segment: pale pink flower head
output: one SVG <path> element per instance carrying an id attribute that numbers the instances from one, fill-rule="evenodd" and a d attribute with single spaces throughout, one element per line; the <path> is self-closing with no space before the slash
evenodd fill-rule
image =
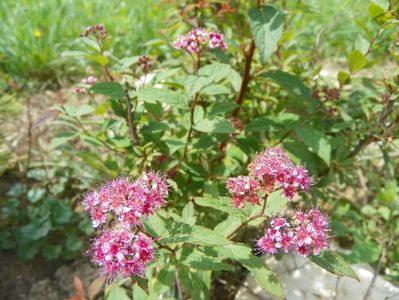
<path id="1" fill-rule="evenodd" d="M 202 49 L 205 49 L 207 45 L 211 49 L 219 48 L 222 50 L 226 50 L 227 46 L 224 40 L 223 34 L 216 32 L 209 32 L 202 28 L 193 28 L 190 32 L 185 35 L 178 37 L 173 43 L 173 47 L 177 49 L 183 49 L 187 50 L 190 54 L 196 54 L 200 53 Z"/>
<path id="2" fill-rule="evenodd" d="M 82 87 L 76 87 L 74 91 L 76 91 L 74 92 L 78 94 L 82 94 L 86 93 L 87 89 L 86 91 L 86 88 Z"/>
<path id="3" fill-rule="evenodd" d="M 209 35 L 209 48 L 213 49 L 218 48 L 219 48 L 222 50 L 226 50 L 227 48 L 227 46 L 224 40 L 224 35 L 218 32 L 210 32 Z"/>
<path id="4" fill-rule="evenodd" d="M 239 176 L 234 178 L 228 178 L 226 186 L 229 192 L 232 197 L 232 203 L 233 207 L 239 208 L 244 206 L 244 202 L 247 201 L 252 205 L 259 204 L 260 200 L 258 195 L 259 187 L 259 183 L 251 177 L 247 176 Z"/>
<path id="5" fill-rule="evenodd" d="M 120 229 L 106 230 L 99 236 L 94 239 L 92 243 L 91 253 L 93 262 L 99 266 L 101 274 L 110 276 L 112 278 L 119 276 L 126 278 L 132 276 L 143 276 L 147 265 L 153 260 L 154 254 L 154 250 L 152 246 L 152 239 L 140 233 L 136 235 L 125 229 L 121 228 Z"/>
<path id="6" fill-rule="evenodd" d="M 96 77 L 92 76 L 88 76 L 87 78 L 83 78 L 81 81 L 82 84 L 86 84 L 91 85 L 95 84 L 98 80 Z"/>

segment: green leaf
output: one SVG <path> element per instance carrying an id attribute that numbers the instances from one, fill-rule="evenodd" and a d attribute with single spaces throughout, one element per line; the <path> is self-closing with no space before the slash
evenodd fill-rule
<path id="1" fill-rule="evenodd" d="M 261 8 L 252 8 L 248 11 L 250 26 L 255 43 L 260 55 L 262 62 L 266 63 L 273 53 L 274 52 L 278 42 L 282 35 L 283 29 L 283 23 L 284 15 L 278 10 L 272 6 L 267 5 Z"/>
<path id="2" fill-rule="evenodd" d="M 350 82 L 350 74 L 346 72 L 340 71 L 338 74 L 338 79 L 340 86 L 342 86 Z"/>
<path id="3" fill-rule="evenodd" d="M 194 203 L 200 206 L 208 207 L 216 209 L 224 212 L 232 216 L 240 217 L 244 217 L 244 216 L 243 212 L 239 209 L 233 208 L 231 204 L 231 199 L 228 197 L 215 197 L 211 195 L 206 194 L 202 197 L 197 197 L 194 199 Z"/>
<path id="4" fill-rule="evenodd" d="M 217 118 L 213 119 L 204 118 L 194 126 L 194 129 L 201 132 L 210 133 L 230 133 L 234 132 L 234 129 L 230 120 L 221 118 Z"/>
<path id="5" fill-rule="evenodd" d="M 190 270 L 189 268 L 185 266 L 180 264 L 178 268 L 179 279 L 182 284 L 184 288 L 193 300 L 204 300 L 209 299 L 211 275 L 211 271 L 202 271 L 198 270 L 194 271 Z"/>
<path id="6" fill-rule="evenodd" d="M 188 105 L 185 96 L 178 92 L 166 89 L 161 89 L 149 87 L 150 88 L 145 88 L 137 91 L 137 98 L 146 102 L 153 103 L 159 102 L 171 105 L 180 108 L 188 108 Z"/>
<path id="7" fill-rule="evenodd" d="M 62 251 L 62 247 L 59 245 L 45 244 L 45 245 L 42 250 L 43 255 L 46 259 L 51 260 L 57 259 L 60 255 Z"/>
<path id="8" fill-rule="evenodd" d="M 296 95 L 307 101 L 313 105 L 317 104 L 317 100 L 312 97 L 311 89 L 306 85 L 304 83 L 298 76 L 285 72 L 278 70 L 272 70 L 261 74 L 260 77 L 271 80 L 287 91 Z"/>
<path id="9" fill-rule="evenodd" d="M 378 5 L 374 3 L 370 3 L 368 7 L 368 12 L 370 17 L 374 19 L 377 19 L 383 16 L 384 16 L 385 12 L 384 8 L 379 5 Z"/>
<path id="10" fill-rule="evenodd" d="M 215 82 L 215 83 L 227 78 L 233 70 L 230 65 L 216 62 L 211 64 L 206 65 L 199 70 L 199 75 L 208 77 L 211 81 L 211 82 Z"/>
<path id="11" fill-rule="evenodd" d="M 282 287 L 280 283 L 274 273 L 268 267 L 265 263 L 262 258 L 253 255 L 251 248 L 243 244 L 235 244 L 222 246 L 219 254 L 224 258 L 228 258 L 236 260 L 239 262 L 251 272 L 260 286 L 268 292 L 274 295 L 279 298 L 284 298 L 284 292 Z"/>
<path id="12" fill-rule="evenodd" d="M 112 98 L 119 99 L 123 99 L 125 95 L 124 88 L 119 83 L 111 82 L 102 82 L 94 85 L 88 90 L 91 91 L 91 92 L 104 95 Z"/>
<path id="13" fill-rule="evenodd" d="M 50 149 L 53 149 L 59 146 L 76 137 L 79 135 L 79 132 L 73 131 L 66 131 L 59 134 L 54 138 L 52 140 L 50 145 Z"/>
<path id="14" fill-rule="evenodd" d="M 184 83 L 185 90 L 187 94 L 187 95 L 192 96 L 208 85 L 213 82 L 212 78 L 208 77 L 192 75 L 188 75 L 185 80 Z"/>
<path id="15" fill-rule="evenodd" d="M 114 287 L 110 289 L 108 294 L 106 298 L 106 300 L 130 300 L 130 297 L 127 296 L 126 290 L 120 287 Z"/>
<path id="16" fill-rule="evenodd" d="M 268 197 L 266 205 L 265 214 L 270 217 L 275 215 L 281 212 L 282 209 L 286 206 L 287 202 L 287 198 L 282 196 L 282 191 L 276 191 L 272 193 L 271 193 Z"/>
<path id="17" fill-rule="evenodd" d="M 359 281 L 359 279 L 357 275 L 348 263 L 338 254 L 334 252 L 329 251 L 325 251 L 318 256 L 310 256 L 311 261 L 315 263 L 324 269 L 336 275 L 341 276 L 345 276 L 353 278 Z"/>
<path id="18" fill-rule="evenodd" d="M 138 299 L 143 300 L 151 299 L 149 295 L 137 284 L 134 284 L 133 287 L 133 298 L 134 300 Z"/>
<path id="19" fill-rule="evenodd" d="M 200 270 L 204 270 L 219 271 L 223 270 L 234 271 L 233 267 L 229 265 L 224 263 L 217 257 L 213 256 L 209 256 L 202 252 L 194 248 L 193 252 L 187 255 L 181 254 L 183 256 L 179 262 L 187 266 Z"/>
<path id="20" fill-rule="evenodd" d="M 313 128 L 307 127 L 301 127 L 296 129 L 296 133 L 300 136 L 304 143 L 315 153 L 326 162 L 327 165 L 330 165 L 331 159 L 331 145 L 329 141 L 323 133 Z"/>
<path id="21" fill-rule="evenodd" d="M 357 50 L 353 50 L 349 55 L 348 57 L 349 69 L 351 73 L 354 73 L 360 70 L 367 64 L 367 60 L 365 56 L 363 55 L 361 51 Z"/>
<path id="22" fill-rule="evenodd" d="M 188 224 L 190 225 L 194 225 L 196 221 L 196 219 L 194 214 L 195 212 L 194 205 L 191 201 L 186 204 L 182 211 L 182 216 L 183 222 Z"/>
<path id="23" fill-rule="evenodd" d="M 27 196 L 28 200 L 32 203 L 34 203 L 41 199 L 45 195 L 46 191 L 44 188 L 33 187 L 28 191 Z"/>
<path id="24" fill-rule="evenodd" d="M 220 234 L 225 237 L 227 237 L 234 232 L 237 227 L 242 223 L 242 218 L 237 217 L 232 215 L 229 215 L 225 220 L 221 222 L 216 226 L 215 225 L 214 231 L 219 233 Z"/>
<path id="25" fill-rule="evenodd" d="M 221 84 L 213 84 L 215 85 L 210 85 L 202 89 L 202 93 L 208 95 L 212 96 L 217 95 L 228 94 L 231 92 L 230 89 L 225 86 Z"/>
<path id="26" fill-rule="evenodd" d="M 370 44 L 370 42 L 360 34 L 359 34 L 357 39 L 356 40 L 355 44 L 355 48 L 361 52 L 362 54 L 366 55 L 366 54 L 368 51 Z"/>

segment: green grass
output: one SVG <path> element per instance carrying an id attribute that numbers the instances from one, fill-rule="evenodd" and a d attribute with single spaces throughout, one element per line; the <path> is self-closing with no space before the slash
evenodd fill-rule
<path id="1" fill-rule="evenodd" d="M 156 0 L 133 0 L 127 1 L 91 0 L 46 0 L 42 1 L 30 0 L 1 0 L 0 5 L 0 63 L 0 71 L 18 81 L 28 82 L 34 80 L 43 82 L 57 78 L 59 72 L 64 69 L 66 62 L 59 59 L 62 51 L 71 50 L 80 34 L 87 26 L 101 23 L 105 25 L 110 35 L 114 37 L 114 45 L 113 53 L 117 55 L 139 54 L 143 51 L 142 44 L 160 35 L 158 30 L 163 27 L 163 23 L 166 18 L 167 10 Z"/>

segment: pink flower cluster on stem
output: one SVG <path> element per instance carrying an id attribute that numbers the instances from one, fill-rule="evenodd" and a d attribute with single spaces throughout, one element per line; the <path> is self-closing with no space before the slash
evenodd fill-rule
<path id="1" fill-rule="evenodd" d="M 328 232 L 330 231 L 328 227 L 329 223 L 326 216 L 316 208 L 313 208 L 306 212 L 303 212 L 299 210 L 296 211 L 293 218 L 289 221 L 283 217 L 276 217 L 272 219 L 263 237 L 260 238 L 257 242 L 257 248 L 262 252 L 266 254 L 274 254 L 280 251 L 287 253 L 291 251 L 303 256 L 307 256 L 311 254 L 315 255 L 319 255 L 321 251 L 328 248 Z"/>
<path id="2" fill-rule="evenodd" d="M 183 49 L 187 50 L 190 54 L 198 54 L 203 49 L 207 46 L 211 49 L 219 48 L 222 50 L 226 50 L 227 46 L 224 40 L 224 35 L 218 32 L 213 31 L 209 32 L 202 28 L 193 28 L 190 32 L 185 35 L 179 37 L 175 40 L 173 44 L 174 48 L 179 49 Z"/>
<path id="3" fill-rule="evenodd" d="M 308 171 L 301 165 L 296 165 L 290 161 L 286 153 L 280 148 L 272 147 L 258 154 L 248 167 L 249 172 L 249 176 L 241 176 L 229 178 L 227 182 L 227 188 L 232 197 L 232 202 L 234 207 L 242 207 L 245 200 L 252 204 L 258 204 L 260 201 L 258 194 L 261 190 L 267 194 L 274 191 L 278 187 L 283 188 L 283 193 L 288 199 L 292 199 L 296 195 L 299 190 L 305 191 L 309 189 L 312 183 L 312 178 L 308 175 Z"/>
<path id="4" fill-rule="evenodd" d="M 115 277 L 119 275 L 126 277 L 133 275 L 137 275 L 142 276 L 146 266 L 153 258 L 153 250 L 151 238 L 142 233 L 138 233 L 142 225 L 142 220 L 146 218 L 164 205 L 169 192 L 169 187 L 165 180 L 164 176 L 159 173 L 152 172 L 148 172 L 143 176 L 132 182 L 124 178 L 120 178 L 112 180 L 95 190 L 87 194 L 84 199 L 83 204 L 85 208 L 90 214 L 94 228 L 100 228 L 102 232 L 98 237 L 93 240 L 91 252 L 93 261 L 100 267 L 102 273 Z M 136 234 L 131 233 L 134 228 Z"/>

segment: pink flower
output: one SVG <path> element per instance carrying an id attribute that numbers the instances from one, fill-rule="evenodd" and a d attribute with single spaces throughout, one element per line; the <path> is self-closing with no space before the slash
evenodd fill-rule
<path id="1" fill-rule="evenodd" d="M 112 230 L 106 230 L 99 236 L 93 240 L 91 252 L 93 262 L 97 264 L 100 268 L 100 273 L 103 275 L 107 275 L 113 278 L 117 276 L 127 277 L 136 275 L 143 276 L 148 263 L 153 260 L 154 252 L 152 245 L 152 240 L 148 237 L 142 234 L 135 235 L 132 233 L 124 229 L 116 229 Z"/>
<path id="2" fill-rule="evenodd" d="M 187 50 L 190 54 L 196 54 L 200 53 L 203 48 L 208 45 L 210 49 L 220 48 L 222 50 L 226 50 L 228 45 L 224 42 L 224 38 L 223 34 L 216 32 L 208 32 L 202 28 L 193 28 L 190 32 L 185 35 L 178 37 L 173 43 L 173 47 L 177 49 L 183 49 Z"/>
<path id="3" fill-rule="evenodd" d="M 250 203 L 254 205 L 259 203 L 260 199 L 257 193 L 259 189 L 259 183 L 255 180 L 248 176 L 240 176 L 233 178 L 228 178 L 227 183 L 227 188 L 233 199 L 232 203 L 234 207 L 238 208 L 243 206 L 246 199 Z"/>
<path id="4" fill-rule="evenodd" d="M 265 254 L 272 254 L 276 253 L 278 249 L 282 249 L 286 253 L 290 251 L 293 251 L 300 255 L 307 256 L 311 253 L 314 255 L 319 255 L 321 251 L 328 248 L 328 221 L 325 215 L 316 208 L 313 208 L 306 212 L 296 211 L 291 221 L 287 221 L 286 218 L 276 217 L 272 219 L 263 237 L 259 239 L 256 246 Z"/>
<path id="5" fill-rule="evenodd" d="M 94 84 L 98 81 L 96 77 L 92 76 L 89 76 L 89 77 L 82 79 L 81 82 L 83 84 L 93 85 Z"/>
<path id="6" fill-rule="evenodd" d="M 106 223 L 106 215 L 108 214 L 116 220 L 128 227 L 140 225 L 142 218 L 146 218 L 158 209 L 163 206 L 168 195 L 168 191 L 169 187 L 163 175 L 153 172 L 147 172 L 145 175 L 133 182 L 131 182 L 125 178 L 119 178 L 110 181 L 96 190 L 87 194 L 84 198 L 83 203 L 85 208 L 91 215 L 94 228 Z"/>
<path id="7" fill-rule="evenodd" d="M 312 183 L 312 178 L 308 175 L 308 171 L 302 166 L 293 164 L 289 159 L 285 152 L 280 148 L 271 147 L 258 154 L 249 166 L 250 175 L 261 183 L 265 192 L 272 192 L 276 183 L 283 189 L 283 193 L 287 198 L 292 199 L 297 194 L 298 190 L 305 191 L 309 189 Z"/>
<path id="8" fill-rule="evenodd" d="M 86 92 L 86 88 L 80 87 L 76 87 L 75 89 L 75 93 L 80 94 L 82 94 Z"/>

